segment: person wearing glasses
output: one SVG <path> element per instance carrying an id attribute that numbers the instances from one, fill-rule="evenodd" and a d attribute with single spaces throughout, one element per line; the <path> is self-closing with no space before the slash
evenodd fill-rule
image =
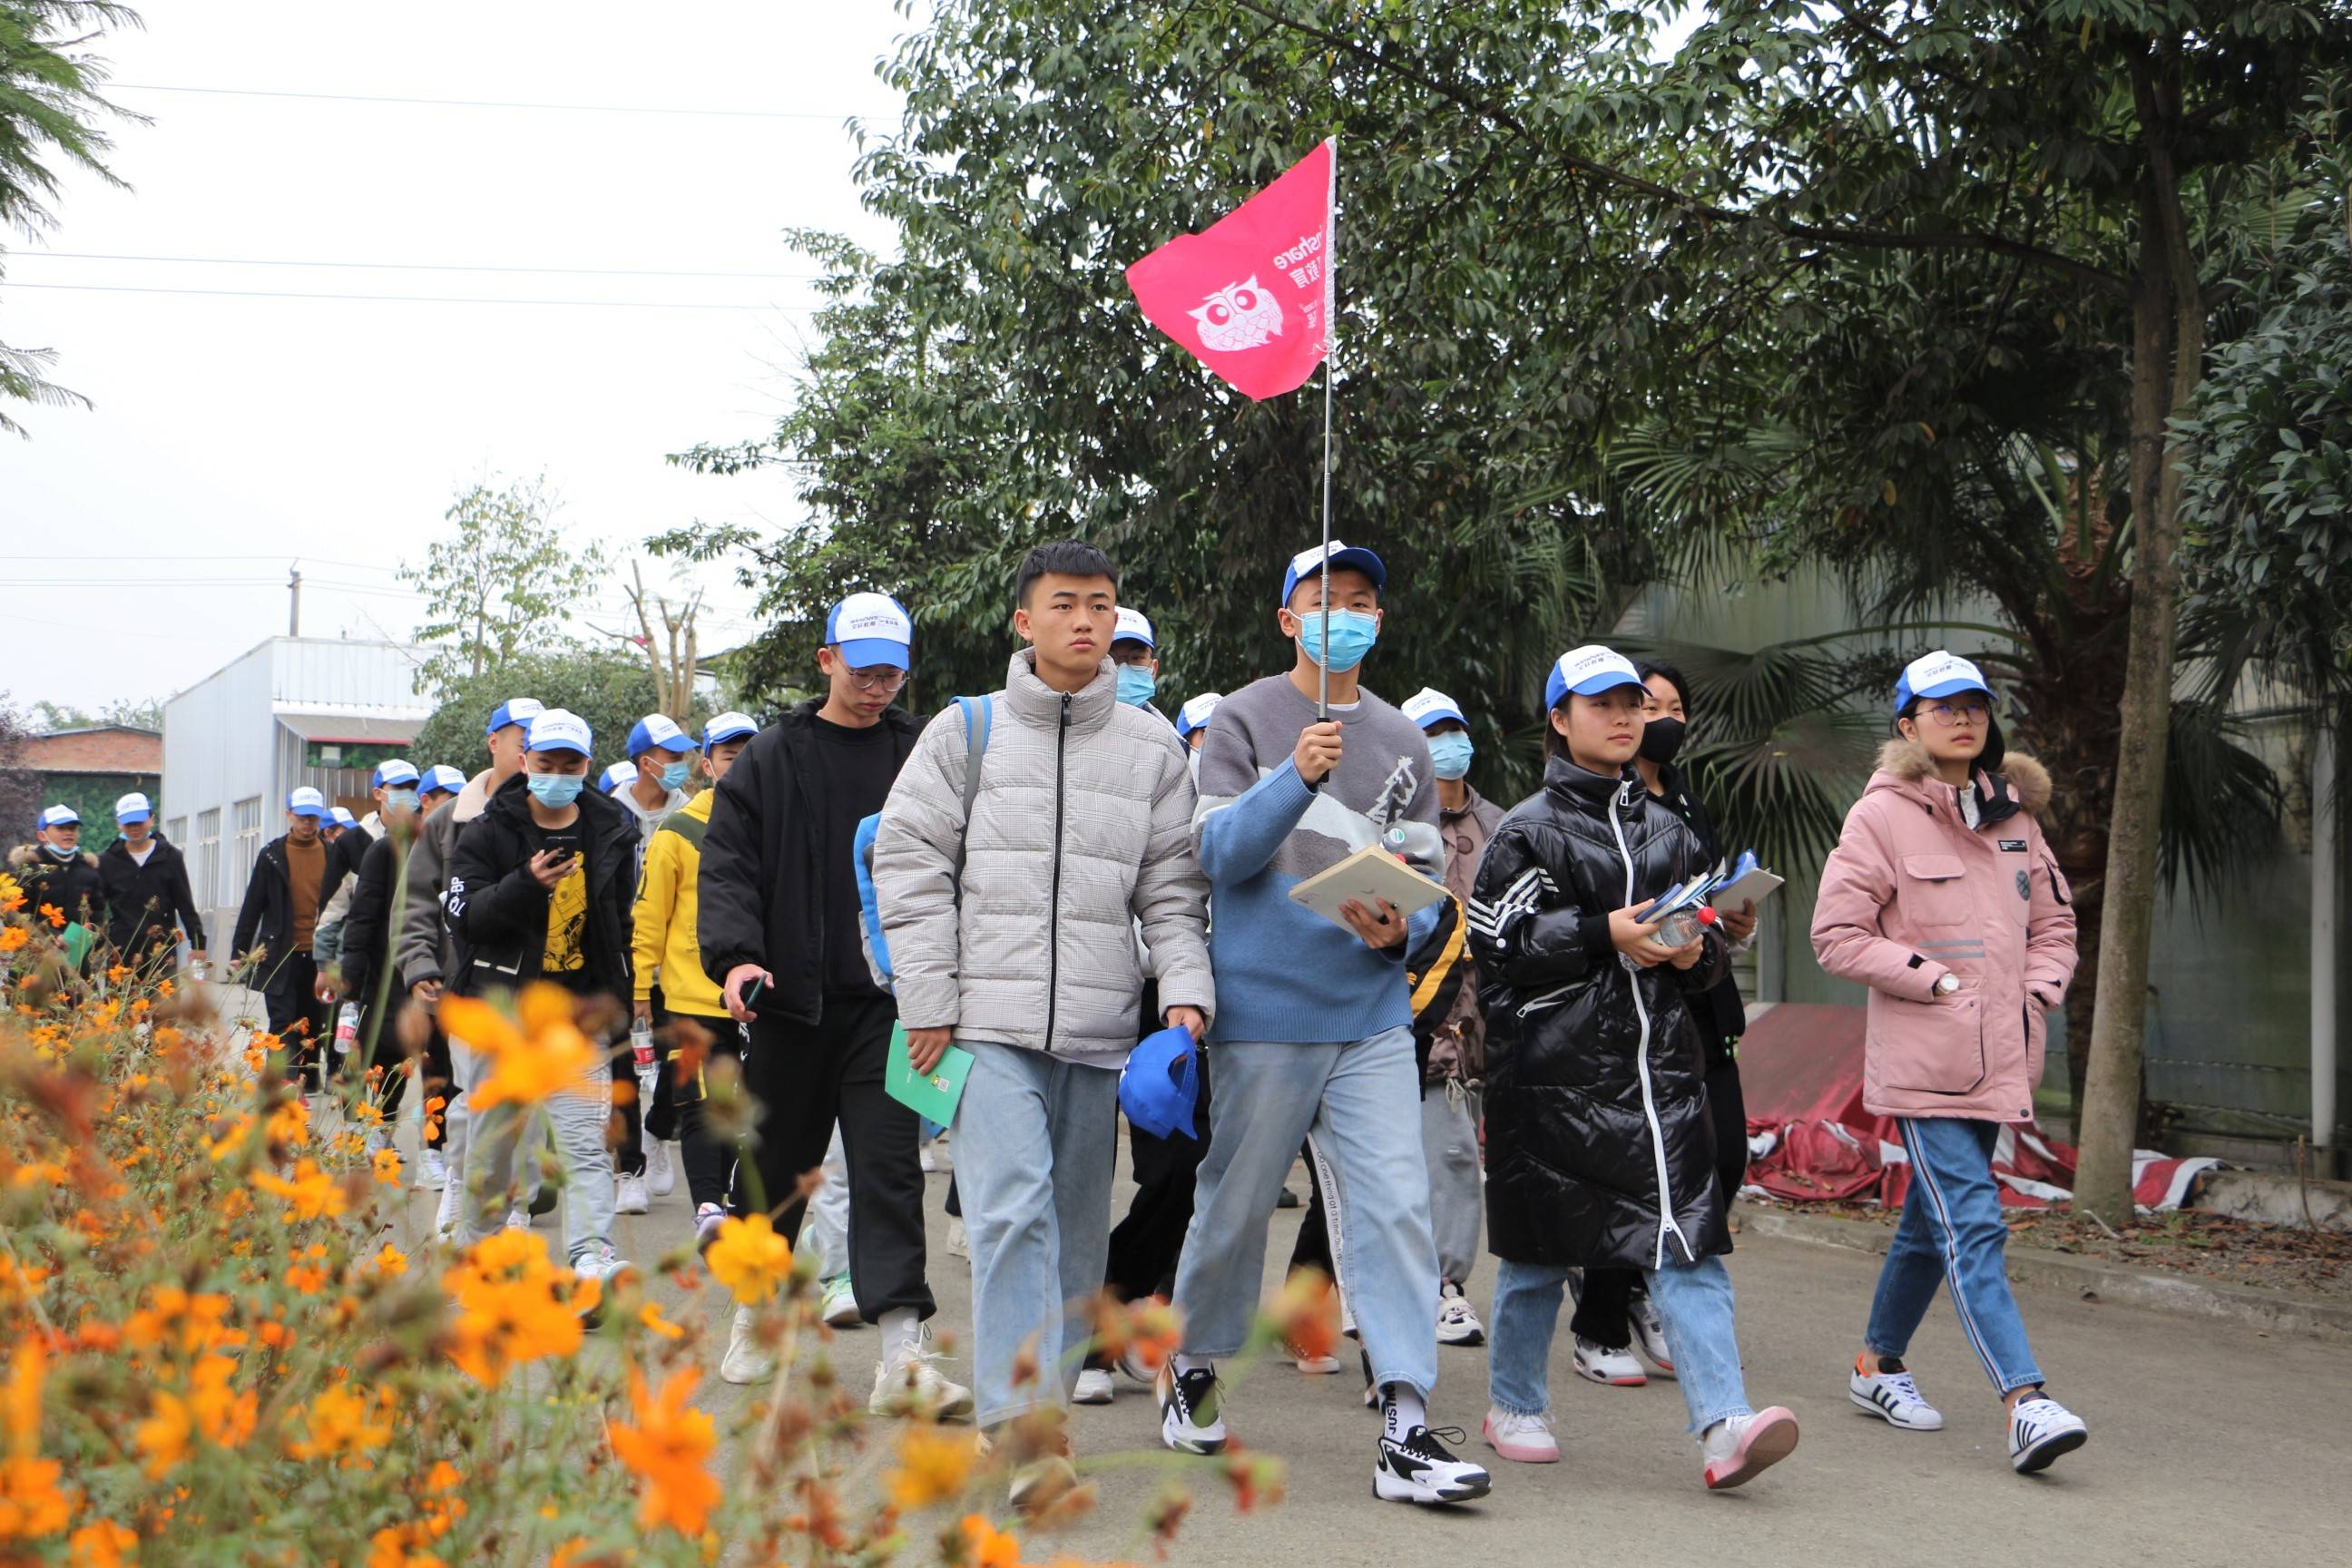
<path id="1" fill-rule="evenodd" d="M 777 1233 L 796 1237 L 807 1205 L 801 1177 L 822 1165 L 838 1121 L 850 1193 L 849 1273 L 860 1316 L 882 1329 L 882 1357 L 868 1407 L 877 1415 L 917 1406 L 940 1415 L 969 1415 L 972 1394 L 940 1373 L 924 1323 L 937 1309 L 926 1278 L 918 1116 L 884 1089 L 887 1054 L 897 1016 L 895 1000 L 877 984 L 866 959 L 853 853 L 859 821 L 880 812 L 921 731 L 896 701 L 910 668 L 912 623 L 904 608 L 886 595 L 862 591 L 834 606 L 817 658 L 824 696 L 801 703 L 751 739 L 715 786 L 701 849 L 698 932 L 703 973 L 718 980 L 726 1016 L 747 1026 L 743 1082 L 763 1109 L 756 1155 L 757 1197 L 739 1163 L 730 1205 L 736 1215 L 777 1209 Z M 720 1375 L 733 1384 L 763 1383 L 773 1374 L 773 1357 L 753 1340 L 754 1313 L 739 1309 Z"/>
<path id="2" fill-rule="evenodd" d="M 1903 1215 L 1887 1253 L 1849 1389 L 1853 1404 L 1903 1431 L 1940 1430 L 1944 1418 L 1922 1395 L 1903 1358 L 1941 1282 L 2007 1413 L 2009 1456 L 2016 1472 L 2033 1474 L 2088 1440 L 2084 1422 L 2048 1395 L 2003 1268 L 2007 1233 L 1990 1160 L 2004 1126 L 2029 1122 L 2043 1059 L 2046 1014 L 2062 1005 L 2078 958 L 2070 890 L 2035 817 L 2051 798 L 2051 778 L 2036 761 L 2005 750 L 1990 689 L 1974 663 L 1939 649 L 1910 663 L 1896 682 L 1894 735 L 1823 868 L 1811 936 L 1824 972 L 1869 987 L 1863 1099 L 1870 1112 L 1894 1120 L 1908 1161 Z"/>

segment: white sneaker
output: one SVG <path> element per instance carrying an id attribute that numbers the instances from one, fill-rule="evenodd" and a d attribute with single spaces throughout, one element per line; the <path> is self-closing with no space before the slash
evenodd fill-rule
<path id="1" fill-rule="evenodd" d="M 1646 1290 L 1634 1292 L 1629 1305 L 1628 1314 L 1635 1344 L 1660 1373 L 1672 1376 L 1675 1371 L 1667 1342 L 1662 1320 Z"/>
<path id="2" fill-rule="evenodd" d="M 1483 1327 L 1459 1285 L 1448 1280 L 1443 1284 L 1437 1318 L 1436 1337 L 1439 1343 L 1446 1345 L 1475 1346 L 1483 1343 L 1486 1337 Z"/>
<path id="3" fill-rule="evenodd" d="M 975 1405 L 971 1389 L 953 1382 L 940 1371 L 928 1327 L 921 1330 L 910 1347 L 879 1365 L 867 1408 L 872 1415 L 921 1414 L 934 1419 L 970 1417 Z"/>
<path id="4" fill-rule="evenodd" d="M 926 1142 L 919 1146 L 919 1167 L 923 1173 L 928 1174 L 937 1173 L 939 1169 L 931 1142 Z"/>
<path id="5" fill-rule="evenodd" d="M 1881 1371 L 1864 1372 L 1865 1358 L 1859 1358 L 1849 1378 L 1850 1399 L 1859 1409 L 1881 1417 L 1897 1428 L 1915 1431 L 1942 1430 L 1946 1423 L 1941 1414 L 1923 1399 L 1912 1373 L 1896 1358 L 1878 1358 Z"/>
<path id="6" fill-rule="evenodd" d="M 1486 1496 L 1491 1489 L 1491 1475 L 1481 1466 L 1455 1458 L 1438 1441 L 1438 1434 L 1424 1426 L 1413 1426 L 1402 1441 L 1392 1441 L 1384 1433 L 1378 1442 L 1374 1492 L 1376 1498 L 1429 1505 L 1460 1502 Z M 1460 1429 L 1447 1428 L 1444 1435 L 1460 1441 Z"/>
<path id="7" fill-rule="evenodd" d="M 2083 1447 L 2088 1439 L 2085 1422 L 2044 1394 L 2033 1394 L 2021 1398 L 2011 1413 L 2009 1422 L 2009 1448 L 2013 1469 L 2022 1475 L 2042 1471 L 2060 1457 Z"/>
<path id="8" fill-rule="evenodd" d="M 1114 1403 L 1115 1388 L 1111 1373 L 1104 1369 L 1084 1368 L 1078 1373 L 1071 1397 L 1075 1404 L 1091 1405 L 1107 1405 Z"/>
<path id="9" fill-rule="evenodd" d="M 730 1384 L 744 1385 L 762 1384 L 773 1377 L 776 1363 L 774 1358 L 756 1342 L 753 1331 L 757 1317 L 752 1307 L 740 1304 L 734 1312 L 728 1346 L 719 1368 L 720 1378 Z"/>
<path id="10" fill-rule="evenodd" d="M 697 1250 L 706 1250 L 717 1237 L 728 1215 L 724 1208 L 716 1203 L 705 1203 L 698 1206 L 695 1216 Z"/>
<path id="11" fill-rule="evenodd" d="M 819 1313 L 824 1322 L 835 1327 L 845 1327 L 861 1322 L 862 1319 L 855 1296 L 851 1276 L 844 1272 L 824 1280 Z"/>
<path id="12" fill-rule="evenodd" d="M 1483 1426 L 1484 1438 L 1501 1458 L 1524 1463 L 1557 1463 L 1560 1455 L 1547 1417 L 1490 1408 Z"/>
<path id="13" fill-rule="evenodd" d="M 1711 1490 L 1738 1488 L 1787 1457 L 1798 1446 L 1799 1433 L 1796 1417 L 1784 1407 L 1771 1406 L 1751 1415 L 1730 1417 L 1715 1425 L 1701 1437 L 1705 1483 Z"/>
<path id="14" fill-rule="evenodd" d="M 959 1217 L 950 1217 L 945 1244 L 946 1249 L 950 1255 L 970 1259 L 968 1232 L 964 1221 Z"/>
<path id="15" fill-rule="evenodd" d="M 1338 1373 L 1341 1368 L 1340 1359 L 1335 1354 L 1308 1355 L 1295 1345 L 1286 1343 L 1285 1357 L 1292 1362 L 1300 1373 L 1309 1375 L 1329 1375 Z"/>
<path id="16" fill-rule="evenodd" d="M 1213 1455 L 1222 1451 L 1227 1440 L 1222 1415 L 1220 1392 L 1214 1368 L 1203 1367 L 1179 1375 L 1172 1359 L 1159 1373 L 1155 1389 L 1160 1403 L 1162 1442 L 1172 1450 L 1197 1455 Z"/>
<path id="17" fill-rule="evenodd" d="M 464 1195 L 463 1184 L 456 1171 L 448 1171 L 448 1179 L 442 1191 L 436 1215 L 436 1234 L 445 1237 L 454 1236 L 460 1220 Z"/>
<path id="18" fill-rule="evenodd" d="M 1573 1367 L 1578 1374 L 1596 1383 L 1621 1387 L 1641 1387 L 1646 1384 L 1647 1377 L 1629 1349 L 1611 1349 L 1578 1336 L 1574 1342 Z"/>
<path id="19" fill-rule="evenodd" d="M 620 1257 L 609 1243 L 596 1243 L 572 1263 L 575 1276 L 583 1280 L 609 1281 L 632 1270 L 632 1266 Z"/>
<path id="20" fill-rule="evenodd" d="M 385 1150 L 394 1148 L 394 1132 L 390 1127 L 381 1124 L 376 1124 L 369 1127 L 364 1136 L 365 1150 L 370 1158 Z"/>
<path id="21" fill-rule="evenodd" d="M 618 1177 L 614 1213 L 621 1215 L 645 1215 L 650 1210 L 646 1179 L 641 1175 L 622 1174 Z"/>
<path id="22" fill-rule="evenodd" d="M 428 1147 L 422 1152 L 420 1165 L 419 1190 L 444 1191 L 447 1188 L 447 1171 L 442 1152 L 438 1150 Z"/>
<path id="23" fill-rule="evenodd" d="M 660 1140 L 651 1140 L 646 1144 L 646 1186 L 650 1194 L 656 1197 L 670 1195 L 676 1188 L 677 1166 L 672 1157 L 670 1142 Z"/>

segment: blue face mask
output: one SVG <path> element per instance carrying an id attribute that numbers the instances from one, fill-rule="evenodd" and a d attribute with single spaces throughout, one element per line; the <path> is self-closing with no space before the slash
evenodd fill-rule
<path id="1" fill-rule="evenodd" d="M 1450 731 L 1429 738 L 1427 742 L 1435 775 L 1442 780 L 1458 780 L 1465 775 L 1474 755 L 1475 748 L 1470 737 L 1463 731 Z"/>
<path id="2" fill-rule="evenodd" d="M 1139 707 L 1148 705 L 1156 694 L 1157 685 L 1156 676 L 1148 667 L 1122 665 L 1117 670 L 1117 699 L 1119 703 Z"/>
<path id="3" fill-rule="evenodd" d="M 1301 623 L 1300 644 L 1312 661 L 1330 671 L 1352 670 L 1369 652 L 1376 641 L 1378 627 L 1377 616 L 1366 612 L 1333 609 L 1328 616 L 1330 642 L 1328 653 L 1323 644 L 1325 616 L 1319 609 L 1297 613 Z"/>
<path id="4" fill-rule="evenodd" d="M 419 801 L 418 794 L 415 790 L 395 789 L 388 790 L 382 808 L 384 813 L 412 813 L 416 810 Z"/>
<path id="5" fill-rule="evenodd" d="M 684 759 L 665 765 L 659 777 L 665 789 L 673 791 L 681 787 L 688 779 L 690 763 Z"/>
<path id="6" fill-rule="evenodd" d="M 561 808 L 572 805 L 580 795 L 586 781 L 582 774 L 533 773 L 527 775 L 527 787 L 539 803 L 551 808 Z"/>

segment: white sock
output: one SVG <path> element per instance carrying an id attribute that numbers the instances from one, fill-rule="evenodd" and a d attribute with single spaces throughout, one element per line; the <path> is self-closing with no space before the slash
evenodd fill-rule
<path id="1" fill-rule="evenodd" d="M 917 1310 L 909 1307 L 889 1309 L 880 1315 L 877 1324 L 881 1333 L 882 1360 L 885 1365 L 895 1364 L 919 1347 L 920 1336 L 920 1324 Z"/>
<path id="2" fill-rule="evenodd" d="M 1200 1370 L 1213 1370 L 1213 1358 L 1179 1353 L 1174 1358 L 1175 1372 L 1180 1376 Z"/>
<path id="3" fill-rule="evenodd" d="M 1414 1426 L 1426 1426 L 1425 1401 L 1420 1393 L 1402 1384 L 1391 1384 L 1383 1389 L 1383 1413 L 1386 1435 L 1391 1441 L 1402 1441 Z"/>

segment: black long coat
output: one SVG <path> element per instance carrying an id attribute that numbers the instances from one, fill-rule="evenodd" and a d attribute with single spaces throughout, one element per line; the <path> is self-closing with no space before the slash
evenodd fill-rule
<path id="1" fill-rule="evenodd" d="M 1686 972 L 1664 964 L 1640 970 L 1610 945 L 1609 911 L 1646 902 L 1709 865 L 1697 837 L 1673 810 L 1649 796 L 1635 775 L 1610 779 L 1553 758 L 1542 790 L 1505 816 L 1480 862 L 1470 925 L 1488 1036 L 1486 1106 L 1489 1250 L 1513 1262 L 1650 1268 L 1728 1252 L 1731 1246 L 1715 1173 L 1714 1137 L 1689 997 L 1714 985 L 1727 963 L 1723 938 L 1710 931 L 1702 960 Z"/>

